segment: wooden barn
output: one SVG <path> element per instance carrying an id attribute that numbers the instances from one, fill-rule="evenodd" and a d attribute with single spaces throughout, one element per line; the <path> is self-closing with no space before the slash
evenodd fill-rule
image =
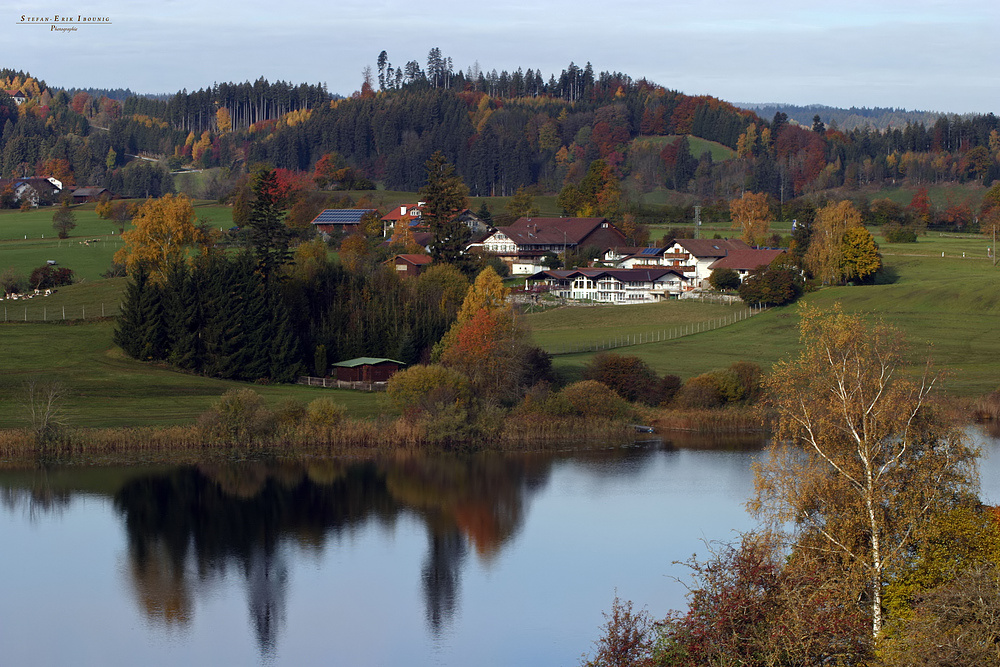
<path id="1" fill-rule="evenodd" d="M 404 366 L 404 362 L 381 358 L 361 357 L 333 364 L 333 373 L 337 380 L 347 382 L 384 382 Z"/>

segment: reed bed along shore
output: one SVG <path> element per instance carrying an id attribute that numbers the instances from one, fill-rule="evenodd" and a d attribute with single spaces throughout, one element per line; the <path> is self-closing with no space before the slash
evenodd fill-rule
<path id="1" fill-rule="evenodd" d="M 678 410 L 666 408 L 650 410 L 647 417 L 650 424 L 659 432 L 683 431 L 704 434 L 748 433 L 765 433 L 771 417 L 759 409 L 752 406 L 733 406 L 721 409 L 696 409 Z"/>
<path id="2" fill-rule="evenodd" d="M 592 448 L 627 444 L 634 439 L 635 429 L 629 424 L 618 421 L 572 418 L 507 419 L 496 433 L 472 440 L 452 441 L 434 439 L 421 424 L 400 418 L 389 420 L 346 419 L 332 428 L 300 424 L 268 434 L 234 440 L 208 436 L 198 425 L 162 427 L 67 429 L 42 442 L 28 429 L 0 429 L 0 468 L 17 468 L 40 464 L 93 465 L 98 464 L 187 463 L 248 458 L 300 457 L 361 457 L 399 453 L 448 450 L 457 451 L 534 451 L 551 449 Z"/>

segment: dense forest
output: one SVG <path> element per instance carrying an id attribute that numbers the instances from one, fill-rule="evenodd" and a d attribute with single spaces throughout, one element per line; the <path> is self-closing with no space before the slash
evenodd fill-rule
<path id="1" fill-rule="evenodd" d="M 19 107 L 0 91 L 0 172 L 5 176 L 51 175 L 70 185 L 101 185 L 125 197 L 157 196 L 173 189 L 170 173 L 184 167 L 217 168 L 230 186 L 257 162 L 308 175 L 328 155 L 357 176 L 395 190 L 417 190 L 424 181 L 423 165 L 437 149 L 452 163 L 474 196 L 513 195 L 520 186 L 553 193 L 583 180 L 592 162 L 602 159 L 633 195 L 665 188 L 704 203 L 733 199 L 745 191 L 764 192 L 781 202 L 832 188 L 875 189 L 887 185 L 921 186 L 946 182 L 990 184 L 1000 173 L 1000 125 L 995 115 L 945 116 L 878 129 L 869 124 L 841 130 L 826 125 L 817 113 L 812 123 L 798 122 L 781 110 L 766 118 L 710 96 L 690 96 L 623 73 L 595 71 L 589 63 L 547 76 L 532 68 L 501 72 L 458 68 L 434 48 L 423 65 L 414 59 L 396 67 L 383 50 L 374 68 L 366 68 L 360 90 L 348 98 L 334 99 L 323 86 L 259 80 L 155 97 L 129 96 L 121 102 L 108 93 L 56 90 L 22 71 L 0 70 L 0 89 L 22 91 L 29 99 Z M 695 155 L 683 141 L 691 136 L 726 146 L 736 154 L 725 161 L 704 150 Z M 211 196 L 226 196 L 224 184 Z M 848 110 L 864 117 L 868 110 Z"/>

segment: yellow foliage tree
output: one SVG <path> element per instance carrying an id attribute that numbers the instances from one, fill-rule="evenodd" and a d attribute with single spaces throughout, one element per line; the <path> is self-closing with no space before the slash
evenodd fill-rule
<path id="1" fill-rule="evenodd" d="M 753 245 L 765 236 L 769 230 L 770 221 L 771 217 L 767 193 L 759 193 L 745 192 L 741 199 L 730 201 L 730 209 L 732 220 L 732 228 L 741 230 L 741 237 L 744 242 Z"/>
<path id="2" fill-rule="evenodd" d="M 232 127 L 230 111 L 224 107 L 220 107 L 216 113 L 216 123 L 219 134 L 225 134 L 231 131 Z"/>
<path id="3" fill-rule="evenodd" d="M 505 309 L 510 290 L 504 285 L 502 280 L 492 267 L 486 267 L 478 275 L 474 283 L 467 293 L 455 321 L 449 330 L 433 348 L 432 356 L 435 361 L 439 360 L 443 352 L 456 343 L 459 331 L 483 309 L 492 312 Z"/>
<path id="4" fill-rule="evenodd" d="M 828 204 L 816 212 L 810 244 L 805 257 L 805 262 L 808 269 L 825 284 L 839 284 L 844 280 L 843 241 L 845 232 L 849 229 L 862 226 L 861 214 L 849 200 Z"/>
<path id="5" fill-rule="evenodd" d="M 174 263 L 183 261 L 188 257 L 190 250 L 200 243 L 205 242 L 195 224 L 196 217 L 191 200 L 185 195 L 172 195 L 168 194 L 158 199 L 147 200 L 138 210 L 133 220 L 133 228 L 121 234 L 124 244 L 115 254 L 114 262 L 125 265 L 128 273 L 134 272 L 140 265 L 144 265 L 154 279 L 162 279 L 167 268 Z"/>

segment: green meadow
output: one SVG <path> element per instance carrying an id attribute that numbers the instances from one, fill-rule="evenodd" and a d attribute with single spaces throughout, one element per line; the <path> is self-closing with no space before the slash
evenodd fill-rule
<path id="1" fill-rule="evenodd" d="M 804 296 L 800 303 L 826 309 L 839 302 L 844 310 L 879 317 L 901 330 L 910 342 L 914 360 L 910 370 L 915 373 L 929 357 L 937 368 L 947 371 L 943 386 L 949 394 L 974 397 L 1000 387 L 1000 270 L 986 256 L 987 240 L 980 237 L 928 235 L 915 244 L 882 244 L 890 284 L 825 288 Z M 766 369 L 798 350 L 797 305 L 773 309 L 733 325 L 672 340 L 618 348 L 618 353 L 639 355 L 659 372 L 675 374 L 686 378 L 742 360 L 754 361 Z M 558 352 L 562 345 L 606 341 L 608 334 L 635 335 L 659 328 L 683 326 L 698 318 L 697 305 L 704 309 L 701 321 L 709 324 L 726 306 L 671 301 L 667 303 L 594 308 L 566 307 L 527 316 L 537 341 L 545 348 Z M 556 355 L 554 365 L 568 379 L 577 379 L 595 353 Z"/>
<path id="2" fill-rule="evenodd" d="M 26 273 L 50 258 L 76 271 L 80 281 L 47 297 L 0 302 L 0 402 L 0 428 L 23 426 L 24 383 L 30 378 L 57 379 L 67 387 L 71 424 L 83 426 L 164 425 L 190 423 L 228 389 L 244 384 L 196 376 L 126 358 L 112 342 L 113 320 L 98 316 L 114 314 L 126 281 L 99 279 L 113 253 L 112 225 L 81 206 L 78 228 L 67 242 L 49 238 L 51 212 L 0 212 L 0 270 L 10 266 Z M 1000 271 L 986 255 L 990 240 L 975 236 L 929 234 L 914 244 L 881 244 L 887 269 L 881 285 L 825 288 L 804 296 L 802 303 L 826 309 L 839 302 L 844 309 L 881 317 L 901 329 L 913 345 L 915 373 L 927 356 L 947 372 L 944 389 L 955 396 L 977 396 L 1000 386 Z M 600 346 L 629 337 L 671 339 L 617 348 L 618 353 L 639 355 L 659 371 L 687 378 L 743 360 L 754 361 L 766 369 L 798 350 L 798 305 L 772 309 L 747 319 L 744 305 L 681 300 L 648 305 L 559 307 L 526 316 L 536 343 L 555 354 L 554 366 L 566 380 L 576 380 L 595 353 L 559 354 L 569 346 Z M 308 401 L 320 396 L 335 396 L 354 417 L 379 415 L 383 405 L 377 395 L 297 386 L 253 386 L 272 406 L 285 399 Z M 199 201 L 199 217 L 225 225 L 228 208 Z M 85 246 L 78 242 L 87 237 L 103 239 Z M 22 239 L 31 230 L 39 231 L 39 239 Z"/>
<path id="3" fill-rule="evenodd" d="M 106 319 L 98 321 L 63 323 L 13 323 L 0 325 L 0 404 L 0 429 L 26 426 L 23 403 L 25 382 L 33 378 L 59 381 L 66 389 L 69 424 L 86 427 L 153 426 L 191 423 L 228 389 L 239 386 L 251 386 L 273 406 L 285 398 L 307 402 L 322 396 L 334 396 L 354 417 L 374 416 L 380 412 L 378 396 L 368 393 L 290 385 L 250 385 L 181 373 L 161 365 L 144 363 L 128 358 L 112 343 L 113 321 Z"/>

